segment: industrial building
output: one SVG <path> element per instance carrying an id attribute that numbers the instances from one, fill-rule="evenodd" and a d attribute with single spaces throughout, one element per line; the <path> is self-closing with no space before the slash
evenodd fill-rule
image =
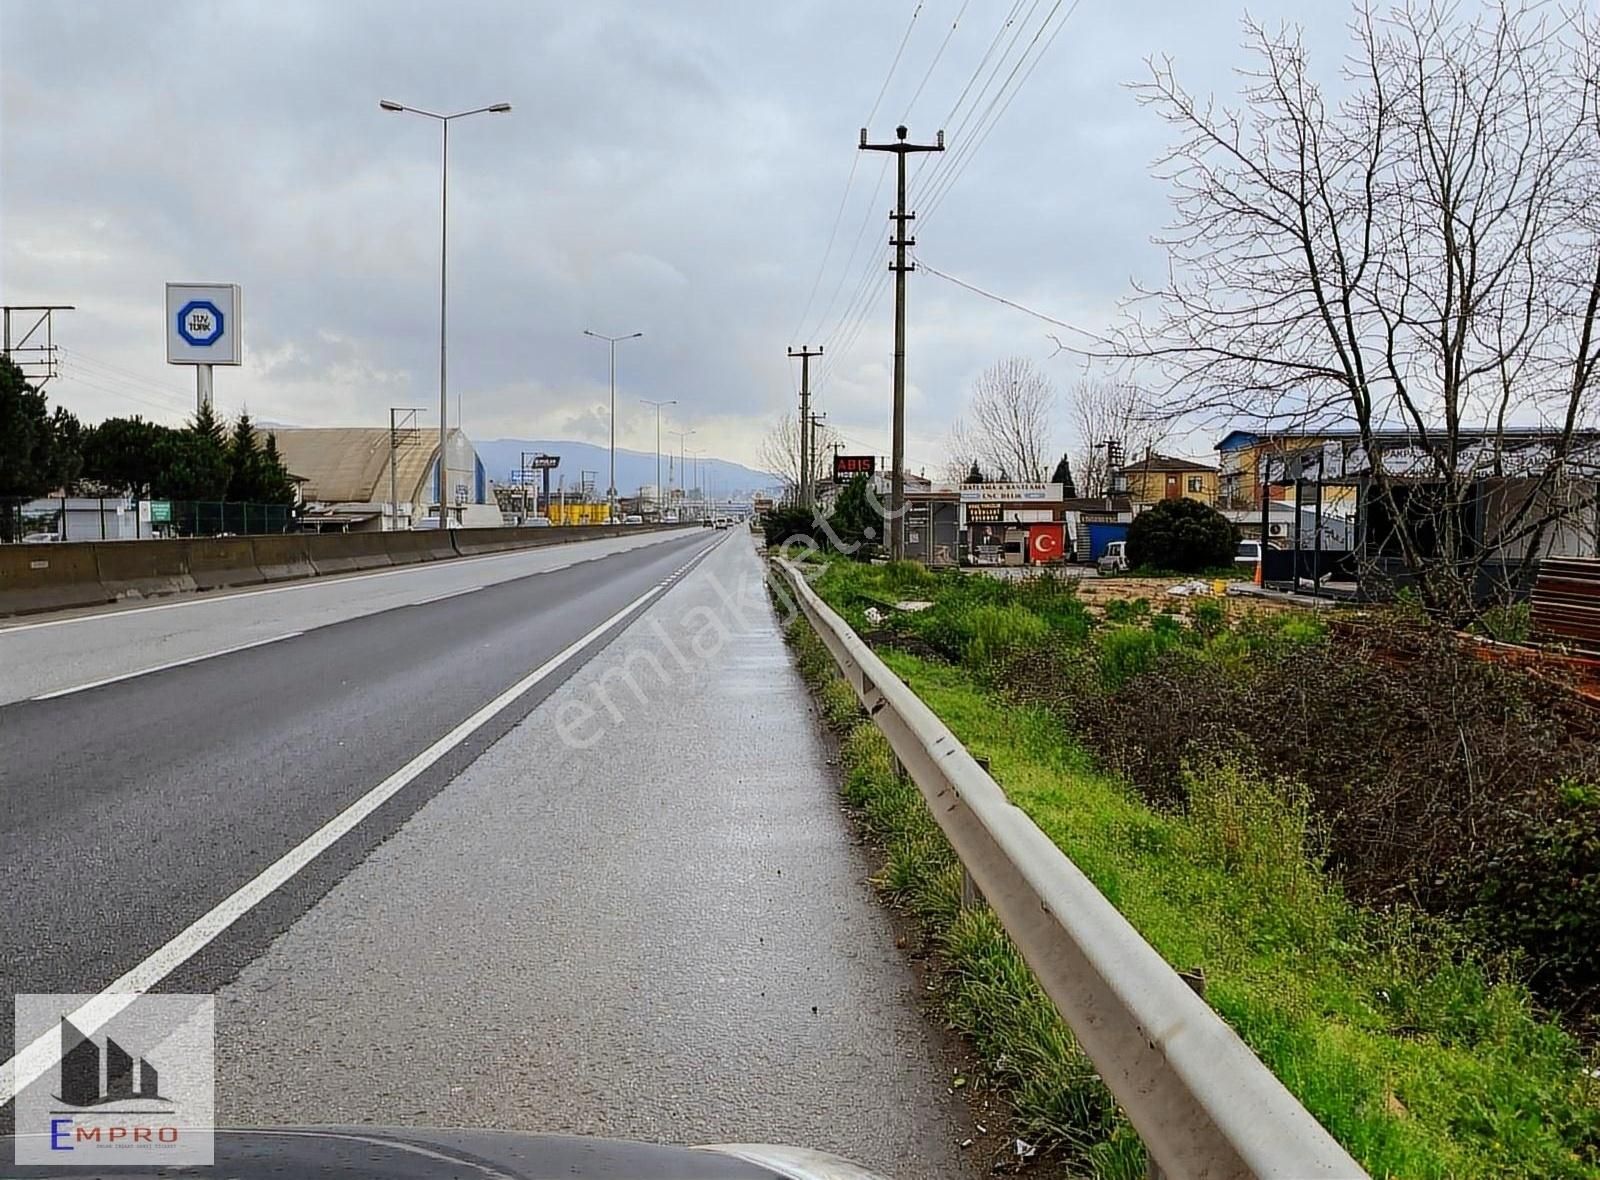
<path id="1" fill-rule="evenodd" d="M 298 479 L 304 507 L 300 527 L 320 531 L 374 531 L 439 526 L 438 442 L 436 433 L 424 430 L 391 431 L 383 427 L 310 428 L 271 426 L 284 466 Z M 471 528 L 502 525 L 502 514 L 490 495 L 485 470 L 472 443 L 460 429 L 450 430 L 445 464 L 448 523 Z M 260 430 L 263 441 L 269 429 Z"/>

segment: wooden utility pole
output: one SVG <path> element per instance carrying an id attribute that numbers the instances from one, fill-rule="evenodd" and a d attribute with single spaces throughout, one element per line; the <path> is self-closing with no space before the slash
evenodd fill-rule
<path id="1" fill-rule="evenodd" d="M 891 243 L 896 247 L 896 255 L 890 269 L 896 273 L 895 337 L 893 375 L 892 444 L 889 519 L 887 525 L 890 535 L 890 558 L 896 560 L 903 557 L 904 542 L 901 521 L 904 503 L 905 318 L 906 298 L 905 275 L 914 265 L 907 262 L 906 249 L 916 243 L 907 233 L 907 222 L 916 216 L 906 210 L 906 158 L 908 153 L 944 151 L 943 130 L 938 131 L 935 145 L 922 145 L 905 142 L 909 130 L 901 124 L 896 129 L 897 141 L 884 144 L 869 144 L 867 129 L 861 128 L 859 146 L 861 150 L 896 153 L 898 169 L 897 208 L 889 216 L 896 224 L 897 232 Z"/>
<path id="2" fill-rule="evenodd" d="M 789 357 L 802 359 L 802 375 L 800 393 L 800 443 L 798 492 L 801 506 L 809 512 L 813 507 L 812 469 L 813 465 L 810 441 L 809 378 L 809 359 L 824 354 L 821 345 L 814 350 L 805 345 L 798 350 L 790 346 L 787 351 Z"/>
<path id="3" fill-rule="evenodd" d="M 826 417 L 825 413 L 813 413 L 808 416 L 806 423 L 812 466 L 809 475 L 811 482 L 812 503 L 811 508 L 815 508 L 816 491 L 815 484 L 815 467 L 817 462 L 816 429 L 818 425 L 823 423 Z"/>

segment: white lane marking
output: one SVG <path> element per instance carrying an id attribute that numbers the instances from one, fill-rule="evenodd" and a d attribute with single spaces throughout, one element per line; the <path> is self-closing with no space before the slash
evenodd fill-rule
<path id="1" fill-rule="evenodd" d="M 413 606 L 423 606 L 477 592 L 486 588 L 486 584 L 478 585 L 444 593 L 409 604 Z"/>
<path id="2" fill-rule="evenodd" d="M 0 619 L 0 640 L 11 634 L 46 628 L 86 623 L 237 600 L 251 597 L 332 586 L 472 563 L 554 552 L 595 542 L 610 542 L 613 538 L 603 537 L 548 546 L 413 563 L 390 569 L 354 574 L 302 578 L 260 589 L 185 597 L 170 602 L 7 626 Z M 555 572 L 583 562 L 634 551 L 679 536 L 678 532 L 660 532 L 639 540 L 639 544 L 613 550 L 598 557 L 575 557 L 570 561 L 534 573 Z"/>
<path id="3" fill-rule="evenodd" d="M 32 701 L 43 701 L 55 699 L 103 686 L 209 660 L 221 656 L 265 646 L 302 635 L 303 631 L 293 631 L 285 634 L 171 661 L 151 667 L 132 671 L 32 697 Z"/>
<path id="4" fill-rule="evenodd" d="M 576 656 L 586 646 L 663 592 L 655 585 L 486 704 L 323 825 L 319 829 L 111 984 L 67 1018 L 86 1035 L 91 1035 L 141 994 L 147 991 L 206 946 L 454 748 L 492 720 L 500 712 Z M 0 1066 L 0 1108 L 60 1061 L 60 1038 L 53 1031 L 41 1036 Z M 709 546 L 696 552 L 683 568 L 688 569 L 709 550 Z"/>

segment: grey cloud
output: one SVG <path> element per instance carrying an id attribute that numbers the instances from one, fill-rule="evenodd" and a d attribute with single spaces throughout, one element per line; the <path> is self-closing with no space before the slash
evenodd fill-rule
<path id="1" fill-rule="evenodd" d="M 678 398 L 675 421 L 705 427 L 696 444 L 747 463 L 772 416 L 793 409 L 789 344 L 825 343 L 831 351 L 818 399 L 833 421 L 864 444 L 886 449 L 890 304 L 884 300 L 847 356 L 838 339 L 795 339 L 797 321 L 832 224 L 856 139 L 914 3 L 550 0 L 6 4 L 0 8 L 0 273 L 8 302 L 68 301 L 81 309 L 59 325 L 62 343 L 133 378 L 75 382 L 71 366 L 51 393 L 88 416 L 151 410 L 130 392 L 159 393 L 180 413 L 190 376 L 162 363 L 158 300 L 168 278 L 238 280 L 245 287 L 247 365 L 217 376 L 224 407 L 247 403 L 258 416 L 307 422 L 381 421 L 387 405 L 437 404 L 438 129 L 418 118 L 380 113 L 383 96 L 437 110 L 510 100 L 511 114 L 455 124 L 451 134 L 451 382 L 462 391 L 468 432 L 604 435 L 605 351 L 580 331 L 646 332 L 618 350 L 621 433 L 642 439 L 640 396 Z M 1150 54 L 1173 52 L 1196 88 L 1234 91 L 1238 8 L 1160 0 L 1085 2 L 958 183 L 916 232 L 926 260 L 946 270 L 1067 319 L 1103 324 L 1129 277 L 1160 264 L 1149 238 L 1166 222 L 1166 195 L 1148 168 L 1166 129 L 1136 106 L 1124 85 Z M 913 461 L 937 463 L 940 442 L 973 377 L 996 357 L 1016 352 L 1046 364 L 1064 389 L 1075 374 L 1061 360 L 1050 361 L 1049 327 L 921 274 L 912 276 Z M 811 319 L 827 334 L 854 285 L 854 273 L 827 318 L 821 314 L 865 216 L 857 263 L 886 287 L 887 188 L 870 205 L 875 160 L 860 163 Z M 915 136 L 932 135 L 1009 6 L 972 3 L 909 119 Z M 888 135 L 959 7 L 958 0 L 927 0 L 872 132 Z M 1342 6 L 1273 1 L 1255 15 L 1311 22 L 1318 56 L 1336 67 L 1344 46 Z"/>

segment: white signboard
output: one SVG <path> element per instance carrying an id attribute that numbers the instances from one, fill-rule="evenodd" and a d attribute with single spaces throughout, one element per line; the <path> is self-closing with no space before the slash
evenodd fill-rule
<path id="1" fill-rule="evenodd" d="M 965 503 L 978 502 L 1057 502 L 1063 500 L 1063 485 L 1059 483 L 982 483 L 961 485 L 960 490 L 960 500 Z"/>
<path id="2" fill-rule="evenodd" d="M 167 283 L 165 300 L 167 359 L 170 364 L 237 365 L 242 364 L 241 321 L 242 303 L 239 285 L 233 284 L 195 284 Z"/>

